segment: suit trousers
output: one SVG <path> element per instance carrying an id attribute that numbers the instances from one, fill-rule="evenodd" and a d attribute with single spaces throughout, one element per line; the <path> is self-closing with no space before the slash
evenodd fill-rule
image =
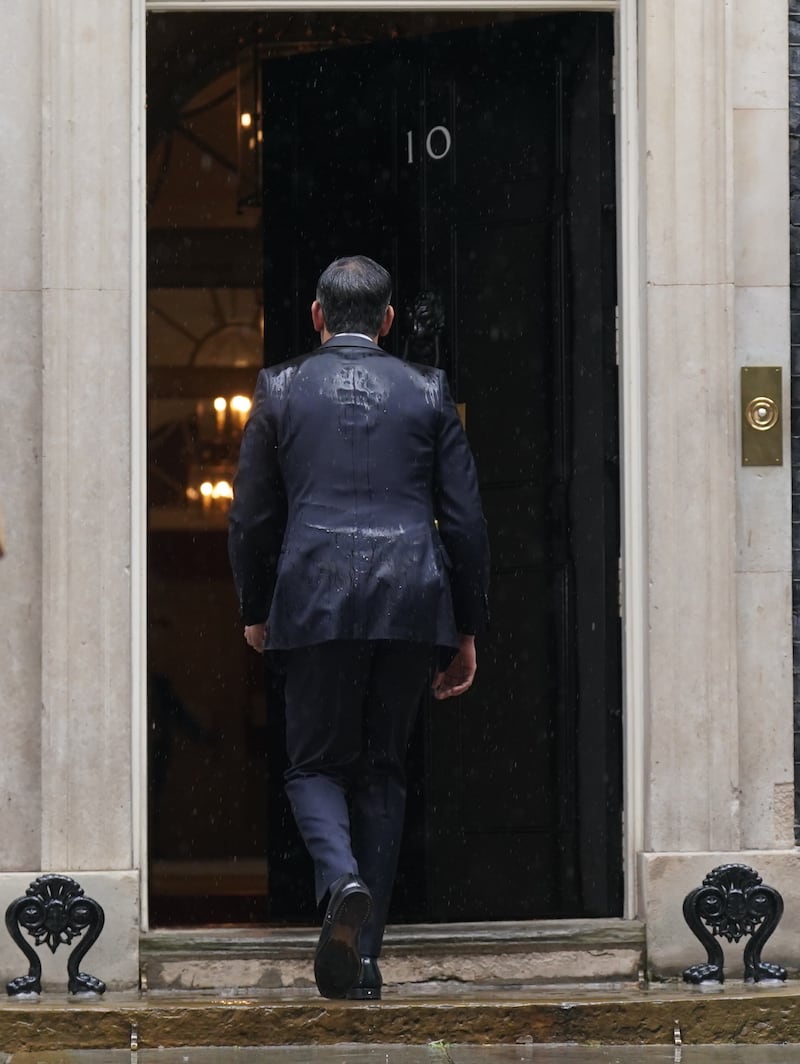
<path id="1" fill-rule="evenodd" d="M 432 648 L 426 644 L 396 641 L 346 641 L 329 642 L 286 651 L 286 729 L 289 766 L 284 783 L 297 825 L 314 865 L 317 904 L 323 901 L 331 885 L 343 874 L 358 872 L 373 895 L 373 911 L 360 936 L 363 956 L 379 956 L 402 837 L 406 796 L 405 764 L 409 739 L 420 701 L 431 671 Z"/>

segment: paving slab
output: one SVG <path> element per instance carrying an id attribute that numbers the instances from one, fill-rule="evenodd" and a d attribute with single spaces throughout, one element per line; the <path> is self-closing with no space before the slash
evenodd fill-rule
<path id="1" fill-rule="evenodd" d="M 412 1046 L 387 1044 L 370 1046 L 346 1045 L 303 1047 L 200 1048 L 145 1050 L 134 1053 L 127 1051 L 68 1051 L 0 1056 L 1 1064 L 677 1064 L 798 1064 L 800 1060 L 800 1045 L 770 1046 L 684 1046 L 678 1054 L 672 1046 L 654 1047 L 628 1046 L 586 1047 L 558 1045 L 493 1045 L 471 1046 L 436 1043 L 423 1046 Z"/>

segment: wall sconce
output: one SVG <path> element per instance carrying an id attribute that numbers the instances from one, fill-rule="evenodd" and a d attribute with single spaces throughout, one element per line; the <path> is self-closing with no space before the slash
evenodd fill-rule
<path id="1" fill-rule="evenodd" d="M 237 65 L 236 119 L 238 184 L 237 197 L 237 206 L 240 211 L 261 206 L 261 157 L 260 144 L 263 139 L 263 131 L 261 127 L 260 89 L 260 65 L 257 45 L 239 54 Z"/>

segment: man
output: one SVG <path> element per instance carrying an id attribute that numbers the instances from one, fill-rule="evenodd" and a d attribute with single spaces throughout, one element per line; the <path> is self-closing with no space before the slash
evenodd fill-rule
<path id="1" fill-rule="evenodd" d="M 297 825 L 314 863 L 317 902 L 327 906 L 315 958 L 316 982 L 322 996 L 380 999 L 381 978 L 377 963 L 397 864 L 405 807 L 405 756 L 415 714 L 429 676 L 435 647 L 445 656 L 433 679 L 434 696 L 443 700 L 468 690 L 476 670 L 474 636 L 485 623 L 489 551 L 473 459 L 442 371 L 408 363 L 385 353 L 376 342 L 392 328 L 390 275 L 373 260 L 360 256 L 336 260 L 322 273 L 310 314 L 323 345 L 315 352 L 260 372 L 250 417 L 243 438 L 230 515 L 229 548 L 248 644 L 258 651 L 280 651 L 284 660 L 288 767 L 285 783 Z"/>

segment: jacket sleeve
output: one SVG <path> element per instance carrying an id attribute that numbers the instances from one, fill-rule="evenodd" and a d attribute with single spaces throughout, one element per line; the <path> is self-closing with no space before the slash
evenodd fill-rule
<path id="1" fill-rule="evenodd" d="M 456 625 L 460 634 L 476 634 L 484 630 L 488 621 L 489 545 L 486 525 L 480 499 L 475 462 L 443 372 L 441 378 L 441 404 L 434 473 L 435 512 L 441 538 L 450 560 L 450 582 Z"/>
<path id="2" fill-rule="evenodd" d="M 250 416 L 244 430 L 229 517 L 228 550 L 243 621 L 246 625 L 260 623 L 267 619 L 286 525 L 286 496 L 278 462 L 277 437 L 274 414 L 270 407 L 269 376 L 263 369 L 259 375 Z"/>

